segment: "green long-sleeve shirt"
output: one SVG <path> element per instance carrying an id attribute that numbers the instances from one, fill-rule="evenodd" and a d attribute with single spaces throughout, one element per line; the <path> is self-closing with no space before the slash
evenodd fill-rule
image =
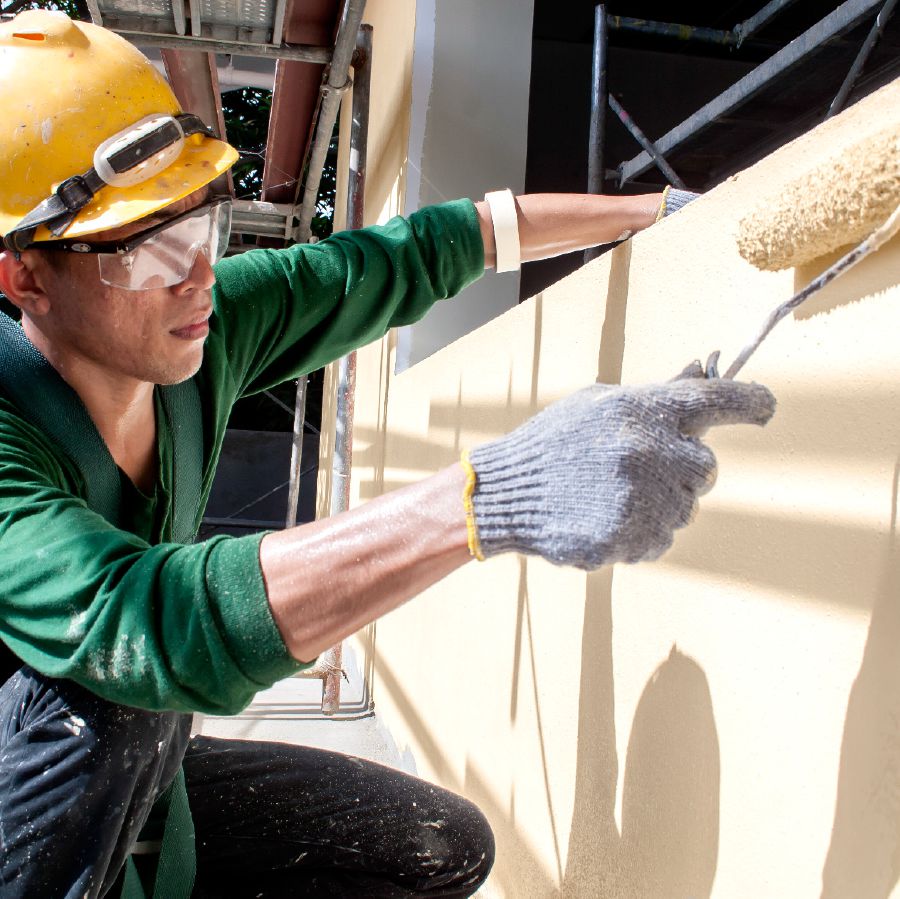
<path id="1" fill-rule="evenodd" d="M 145 497 L 122 475 L 125 528 L 115 528 L 86 506 L 84 485 L 77 469 L 53 441 L 23 418 L 11 401 L 0 399 L 0 637 L 22 661 L 46 675 L 74 680 L 111 701 L 152 709 L 236 713 L 259 691 L 302 666 L 290 657 L 272 618 L 259 566 L 259 535 L 237 538 L 220 536 L 192 546 L 172 543 L 172 429 L 157 401 L 159 476 L 155 496 Z M 204 415 L 202 506 L 209 494 L 231 407 L 235 400 L 315 369 L 398 326 L 418 320 L 436 300 L 452 296 L 481 274 L 485 260 L 476 214 L 469 200 L 429 208 L 381 227 L 338 234 L 318 244 L 279 251 L 257 250 L 221 261 L 216 270 L 212 315 L 202 368 L 196 376 Z"/>

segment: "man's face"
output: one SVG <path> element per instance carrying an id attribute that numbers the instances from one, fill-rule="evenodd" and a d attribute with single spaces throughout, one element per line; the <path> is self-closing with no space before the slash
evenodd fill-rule
<path id="1" fill-rule="evenodd" d="M 38 262 L 51 307 L 45 315 L 33 318 L 33 323 L 60 361 L 74 357 L 98 367 L 114 377 L 158 384 L 178 383 L 194 375 L 202 362 L 204 341 L 208 333 L 208 320 L 212 311 L 211 288 L 215 280 L 210 264 L 202 253 L 198 254 L 192 270 L 185 280 L 173 286 L 133 291 L 107 285 L 101 281 L 96 255 L 54 252 L 55 259 L 49 259 L 46 251 Z M 208 190 L 204 188 L 152 216 L 126 226 L 84 237 L 85 242 L 123 240 L 206 202 Z"/>

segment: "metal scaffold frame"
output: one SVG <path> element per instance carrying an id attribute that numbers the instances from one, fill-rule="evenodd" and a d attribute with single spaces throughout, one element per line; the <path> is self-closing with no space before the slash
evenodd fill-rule
<path id="1" fill-rule="evenodd" d="M 364 194 L 366 177 L 372 43 L 372 27 L 365 25 L 360 27 L 354 66 L 355 77 L 352 96 L 352 120 L 350 138 L 350 163 L 347 200 L 347 229 L 360 229 L 364 222 Z M 339 359 L 336 404 L 336 424 L 329 514 L 333 516 L 349 509 L 352 457 L 354 406 L 356 375 L 356 351 Z M 341 706 L 341 679 L 346 677 L 342 668 L 342 645 L 338 644 L 325 653 L 317 664 L 324 680 L 322 712 L 327 715 L 339 714 Z M 290 494 L 299 497 L 299 454 L 298 450 L 296 487 Z M 302 419 L 295 419 L 295 438 L 300 424 L 301 441 L 295 446 L 302 446 Z M 302 390 L 305 395 L 305 386 L 298 385 L 298 398 Z"/>
<path id="2" fill-rule="evenodd" d="M 349 70 L 353 67 L 352 102 L 347 204 L 347 228 L 352 229 L 363 227 L 372 46 L 372 27 L 361 23 L 365 0 L 349 0 L 336 44 L 343 52 L 335 55 L 339 65 L 332 64 L 322 88 L 323 100 L 309 157 L 307 179 L 300 208 L 289 206 L 274 211 L 274 205 L 254 201 L 262 213 L 269 215 L 275 224 L 269 236 L 282 236 L 280 216 L 296 216 L 303 224 L 290 230 L 292 240 L 305 229 L 307 239 L 327 150 L 338 114 L 342 97 L 350 85 Z M 339 360 L 334 456 L 329 514 L 334 515 L 349 508 L 356 362 L 355 352 Z M 341 680 L 346 677 L 342 667 L 342 643 L 324 652 L 313 666 L 298 673 L 296 677 L 323 680 L 321 713 L 329 716 L 344 717 L 341 706 Z M 302 444 L 305 421 L 307 378 L 301 377 L 297 385 L 285 527 L 296 525 L 302 475 L 314 468 L 302 469 Z M 356 717 L 368 711 L 369 699 L 365 696 L 362 709 L 356 706 L 348 710 L 346 717 Z M 343 34 L 356 36 L 348 54 L 340 39 Z M 235 525 L 235 519 L 224 519 L 219 523 Z M 238 216 L 245 210 L 244 203 L 236 208 Z M 276 397 L 270 397 L 280 405 L 285 407 Z"/>
<path id="3" fill-rule="evenodd" d="M 310 229 L 323 168 L 340 103 L 340 96 L 351 84 L 348 75 L 356 45 L 356 37 L 365 7 L 365 0 L 345 0 L 341 22 L 333 46 L 284 43 L 283 36 L 288 0 L 247 0 L 236 15 L 234 5 L 222 0 L 189 0 L 188 4 L 165 0 L 86 0 L 93 21 L 116 32 L 138 46 L 179 54 L 181 60 L 190 60 L 195 69 L 201 54 L 207 54 L 214 71 L 213 55 L 224 54 L 326 65 L 328 74 L 321 87 L 316 129 L 305 160 L 306 176 L 301 200 L 298 196 L 292 204 L 235 200 L 232 234 L 273 238 L 289 242 L 307 242 L 310 238 Z M 220 123 L 208 121 L 214 127 Z"/>
<path id="4" fill-rule="evenodd" d="M 828 42 L 861 23 L 874 10 L 879 9 L 876 20 L 825 117 L 831 116 L 842 109 L 867 59 L 895 8 L 897 0 L 846 0 L 756 68 L 654 142 L 645 135 L 617 99 L 609 94 L 607 86 L 608 36 L 610 30 L 630 31 L 687 41 L 710 43 L 738 47 L 795 0 L 772 0 L 753 16 L 729 30 L 722 30 L 607 15 L 605 3 L 595 6 L 594 58 L 591 125 L 589 143 L 589 192 L 602 193 L 603 179 L 616 179 L 620 188 L 656 165 L 668 182 L 680 188 L 685 186 L 666 157 L 715 122 L 733 112 Z M 642 152 L 611 170 L 604 168 L 605 142 L 605 110 L 608 105 L 642 148 Z"/>

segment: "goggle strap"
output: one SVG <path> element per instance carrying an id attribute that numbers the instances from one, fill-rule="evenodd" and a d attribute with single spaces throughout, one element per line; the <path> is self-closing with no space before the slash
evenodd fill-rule
<path id="1" fill-rule="evenodd" d="M 11 250 L 20 251 L 26 248 L 32 241 L 37 228 L 45 224 L 54 236 L 59 236 L 66 230 L 77 215 L 91 200 L 104 183 L 93 168 L 83 175 L 74 176 L 61 183 L 54 194 L 34 209 L 19 222 L 15 229 L 4 237 L 4 244 Z"/>
<path id="2" fill-rule="evenodd" d="M 19 253 L 30 245 L 39 226 L 45 225 L 54 236 L 58 237 L 68 228 L 77 215 L 106 183 L 93 167 L 82 175 L 76 175 L 62 182 L 52 196 L 45 200 L 31 211 L 10 231 L 2 239 L 7 249 Z M 152 132 L 133 145 L 115 154 L 111 162 L 117 172 L 129 171 L 145 157 L 160 151 L 172 143 L 171 129 L 161 128 Z M 183 112 L 175 117 L 181 125 L 185 137 L 199 133 L 216 137 L 197 115 Z"/>

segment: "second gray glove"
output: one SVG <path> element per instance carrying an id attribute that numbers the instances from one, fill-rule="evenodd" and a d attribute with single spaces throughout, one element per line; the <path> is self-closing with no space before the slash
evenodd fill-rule
<path id="1" fill-rule="evenodd" d="M 470 498 L 470 545 L 476 555 L 486 557 L 510 551 L 539 555 L 552 562 L 589 570 L 614 562 L 635 562 L 657 558 L 672 544 L 674 530 L 690 522 L 698 497 L 713 485 L 716 467 L 714 454 L 696 437 L 710 426 L 739 423 L 766 424 L 775 410 L 774 396 L 761 385 L 722 380 L 691 379 L 644 387 L 591 386 L 555 403 L 506 436 L 473 449 L 467 457 L 475 476 Z"/>

